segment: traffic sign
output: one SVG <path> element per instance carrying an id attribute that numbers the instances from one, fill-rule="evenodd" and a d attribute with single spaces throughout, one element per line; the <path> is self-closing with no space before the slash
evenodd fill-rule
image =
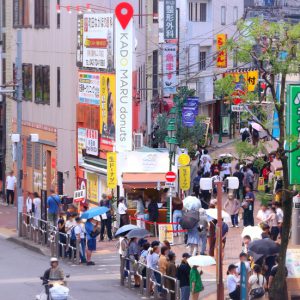
<path id="1" fill-rule="evenodd" d="M 175 188 L 175 182 L 165 182 L 165 187 L 168 188 Z"/>
<path id="2" fill-rule="evenodd" d="M 175 182 L 176 178 L 176 174 L 174 172 L 170 171 L 166 173 L 165 178 L 167 182 Z"/>

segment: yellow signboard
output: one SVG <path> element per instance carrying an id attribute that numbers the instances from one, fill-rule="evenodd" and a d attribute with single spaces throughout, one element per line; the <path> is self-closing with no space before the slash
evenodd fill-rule
<path id="1" fill-rule="evenodd" d="M 189 165 L 190 161 L 190 158 L 188 154 L 186 154 L 182 153 L 184 154 L 180 154 L 178 158 L 178 162 L 181 166 L 185 166 Z"/>
<path id="2" fill-rule="evenodd" d="M 258 180 L 258 189 L 257 187 L 258 191 L 265 191 L 264 177 L 259 177 Z"/>
<path id="3" fill-rule="evenodd" d="M 117 184 L 117 157 L 116 152 L 108 152 L 107 155 L 107 187 L 112 189 L 116 188 Z"/>
<path id="4" fill-rule="evenodd" d="M 87 199 L 94 203 L 98 204 L 99 201 L 98 196 L 98 176 L 95 174 L 88 173 L 87 176 Z"/>
<path id="5" fill-rule="evenodd" d="M 217 49 L 218 53 L 217 58 L 217 67 L 222 68 L 226 68 L 227 66 L 227 50 L 223 48 L 225 45 L 227 41 L 227 35 L 225 34 L 217 34 Z"/>
<path id="6" fill-rule="evenodd" d="M 247 81 L 248 91 L 251 92 L 255 91 L 256 87 L 258 83 L 258 79 L 259 75 L 258 74 L 258 70 L 252 70 L 247 72 Z"/>
<path id="7" fill-rule="evenodd" d="M 184 192 L 185 191 L 190 189 L 190 166 L 179 167 L 179 180 L 180 190 L 181 188 Z"/>
<path id="8" fill-rule="evenodd" d="M 159 239 L 160 243 L 162 243 L 166 240 L 169 241 L 170 244 L 172 244 L 174 243 L 173 236 L 173 229 L 172 224 L 160 224 L 158 225 Z"/>

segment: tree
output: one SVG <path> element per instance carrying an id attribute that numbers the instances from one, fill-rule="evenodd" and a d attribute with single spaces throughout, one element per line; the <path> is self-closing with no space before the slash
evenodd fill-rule
<path id="1" fill-rule="evenodd" d="M 270 137 L 276 141 L 277 145 L 276 151 L 278 159 L 282 161 L 283 173 L 282 203 L 284 214 L 284 218 L 282 227 L 281 244 L 279 256 L 279 266 L 270 291 L 270 298 L 275 300 L 288 299 L 287 289 L 285 277 L 285 271 L 286 253 L 288 245 L 290 233 L 293 201 L 292 200 L 293 195 L 292 188 L 289 184 L 288 170 L 288 153 L 300 149 L 299 145 L 294 149 L 286 150 L 284 146 L 285 142 L 292 137 L 288 136 L 285 129 L 285 110 L 286 102 L 285 93 L 287 82 L 287 76 L 290 74 L 299 73 L 300 57 L 300 24 L 294 25 L 280 21 L 276 23 L 269 22 L 259 19 L 253 19 L 238 23 L 238 30 L 237 35 L 229 40 L 225 47 L 229 53 L 235 53 L 238 61 L 244 65 L 251 64 L 258 69 L 261 76 L 265 83 L 265 88 L 263 97 L 259 97 L 257 93 L 252 93 L 244 96 L 245 100 L 252 102 L 250 106 L 258 106 L 263 99 L 271 102 L 278 115 L 280 134 L 279 138 L 275 139 L 272 135 L 270 128 L 264 121 L 257 119 L 253 111 L 248 111 L 254 120 L 262 126 L 267 132 Z M 278 99 L 276 93 L 276 85 L 279 80 L 281 87 L 281 91 Z M 231 96 L 230 91 L 223 91 Z"/>

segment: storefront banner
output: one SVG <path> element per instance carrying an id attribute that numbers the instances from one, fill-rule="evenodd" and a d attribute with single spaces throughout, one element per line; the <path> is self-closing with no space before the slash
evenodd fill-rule
<path id="1" fill-rule="evenodd" d="M 86 129 L 86 153 L 90 155 L 97 156 L 98 156 L 99 149 L 98 144 L 98 130 Z"/>
<path id="2" fill-rule="evenodd" d="M 196 116 L 196 112 L 195 108 L 191 107 L 187 107 L 185 105 L 182 109 L 182 125 L 185 127 L 193 127 L 195 124 Z"/>
<path id="3" fill-rule="evenodd" d="M 184 106 L 194 108 L 197 115 L 198 115 L 199 99 L 199 97 L 188 97 L 184 102 Z"/>
<path id="4" fill-rule="evenodd" d="M 176 39 L 176 0 L 164 0 L 164 38 L 165 40 L 169 40 Z"/>
<path id="5" fill-rule="evenodd" d="M 83 190 L 87 190 L 87 180 L 83 178 L 79 177 L 78 178 L 77 185 L 78 189 Z"/>
<path id="6" fill-rule="evenodd" d="M 78 128 L 77 139 L 77 143 L 78 159 L 78 163 L 80 166 L 83 162 L 83 158 L 82 151 L 84 149 L 86 149 L 86 129 L 84 128 Z"/>
<path id="7" fill-rule="evenodd" d="M 190 189 L 190 166 L 179 167 L 179 185 L 181 190 L 185 191 Z"/>
<path id="8" fill-rule="evenodd" d="M 108 153 L 107 154 L 107 187 L 111 189 L 112 189 L 116 188 L 117 184 L 117 156 L 116 152 L 110 152 Z"/>
<path id="9" fill-rule="evenodd" d="M 113 32 L 113 14 L 94 14 L 84 14 L 83 17 L 83 66 L 88 68 L 103 69 L 109 69 L 113 68 L 113 39 L 114 41 Z"/>
<path id="10" fill-rule="evenodd" d="M 249 92 L 253 92 L 255 91 L 258 84 L 259 77 L 258 70 L 247 71 L 247 84 L 248 90 Z"/>
<path id="11" fill-rule="evenodd" d="M 172 244 L 174 243 L 173 232 L 173 228 L 172 224 L 159 224 L 158 226 L 159 240 L 162 245 L 165 240 L 169 241 L 170 244 Z"/>
<path id="12" fill-rule="evenodd" d="M 106 145 L 108 139 L 112 144 L 115 139 L 115 130 L 116 110 L 115 112 L 116 106 L 116 85 L 115 74 L 101 74 L 100 81 L 100 97 L 101 101 L 100 106 L 100 130 L 101 138 L 100 145 L 103 138 L 105 141 Z"/>
<path id="13" fill-rule="evenodd" d="M 175 44 L 164 44 L 163 47 L 163 91 L 164 97 L 167 97 L 171 95 L 176 93 L 177 77 L 176 73 L 176 69 L 177 45 Z"/>
<path id="14" fill-rule="evenodd" d="M 100 73 L 89 72 L 83 71 L 79 71 L 79 84 L 78 88 L 79 94 L 79 102 L 88 104 L 99 105 L 100 103 Z"/>
<path id="15" fill-rule="evenodd" d="M 217 67 L 220 68 L 226 68 L 227 66 L 227 50 L 225 49 L 221 49 L 225 46 L 227 39 L 227 34 L 217 34 L 217 49 L 218 53 L 217 60 Z"/>
<path id="16" fill-rule="evenodd" d="M 84 189 L 82 190 L 78 190 L 74 192 L 73 202 L 75 203 L 84 202 L 85 200 L 86 194 L 86 190 Z"/>
<path id="17" fill-rule="evenodd" d="M 118 20 L 115 21 L 116 47 L 115 46 L 116 69 L 116 138 L 115 136 L 116 144 L 116 152 L 127 151 L 132 151 L 132 84 L 133 62 L 133 19 L 131 18 L 124 30 L 123 28 Z"/>
<path id="18" fill-rule="evenodd" d="M 99 203 L 98 192 L 98 177 L 96 174 L 88 173 L 87 176 L 87 199 L 95 203 L 93 204 L 97 204 Z"/>

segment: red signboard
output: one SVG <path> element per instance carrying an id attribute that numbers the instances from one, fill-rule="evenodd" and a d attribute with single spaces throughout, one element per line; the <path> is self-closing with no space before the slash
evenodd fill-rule
<path id="1" fill-rule="evenodd" d="M 175 173 L 170 171 L 171 172 L 167 172 L 165 176 L 167 182 L 174 182 L 176 179 L 176 175 Z"/>

